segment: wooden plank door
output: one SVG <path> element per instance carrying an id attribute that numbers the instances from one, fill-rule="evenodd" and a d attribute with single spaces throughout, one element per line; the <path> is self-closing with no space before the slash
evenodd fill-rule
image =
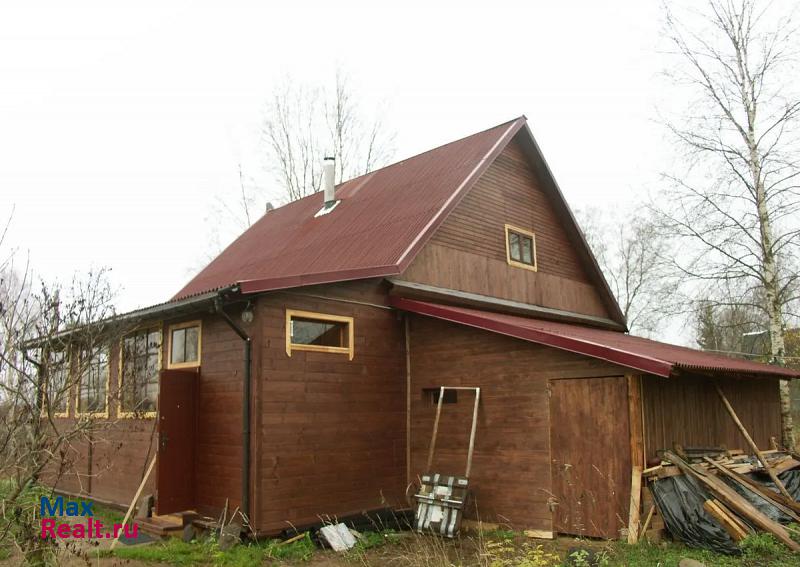
<path id="1" fill-rule="evenodd" d="M 554 513 L 554 530 L 560 533 L 618 539 L 620 528 L 627 527 L 631 476 L 631 466 L 627 387 L 625 377 L 552 380 L 550 386 L 551 469 L 553 492 L 557 503 Z"/>
<path id="2" fill-rule="evenodd" d="M 194 475 L 197 389 L 199 374 L 195 371 L 165 370 L 161 372 L 158 408 L 158 448 L 157 471 L 156 514 L 160 515 L 193 509 L 195 505 L 194 498 Z"/>

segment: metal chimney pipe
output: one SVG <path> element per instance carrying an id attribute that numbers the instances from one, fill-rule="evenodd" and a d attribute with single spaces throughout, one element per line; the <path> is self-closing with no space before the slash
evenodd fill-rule
<path id="1" fill-rule="evenodd" d="M 326 205 L 335 201 L 335 185 L 334 181 L 335 173 L 335 157 L 325 157 L 323 164 L 323 184 L 324 202 Z"/>

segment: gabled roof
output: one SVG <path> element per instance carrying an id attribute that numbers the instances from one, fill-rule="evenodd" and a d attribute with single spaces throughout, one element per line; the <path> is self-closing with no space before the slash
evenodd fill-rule
<path id="1" fill-rule="evenodd" d="M 174 296 L 176 300 L 237 284 L 243 294 L 356 279 L 397 275 L 404 271 L 438 227 L 511 140 L 517 135 L 565 227 L 614 320 L 624 324 L 624 318 L 557 185 L 522 116 L 518 118 L 340 184 L 336 189 L 336 197 L 342 201 L 331 213 L 315 218 L 322 205 L 322 195 L 314 194 L 268 212 L 222 252 Z"/>
<path id="2" fill-rule="evenodd" d="M 713 374 L 780 378 L 784 379 L 800 377 L 800 371 L 745 360 L 730 358 L 721 355 L 660 342 L 607 330 L 583 326 L 426 302 L 391 296 L 390 304 L 399 309 L 469 326 L 572 352 L 607 361 L 621 366 L 664 377 L 668 377 L 682 371 Z"/>

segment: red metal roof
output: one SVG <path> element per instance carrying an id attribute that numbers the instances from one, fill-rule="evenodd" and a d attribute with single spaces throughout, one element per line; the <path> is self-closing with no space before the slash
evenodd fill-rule
<path id="1" fill-rule="evenodd" d="M 244 294 L 321 283 L 400 274 L 405 269 L 438 226 L 516 133 L 525 125 L 525 117 L 520 118 L 437 148 L 341 184 L 336 188 L 336 197 L 342 201 L 330 214 L 313 218 L 322 205 L 322 194 L 314 194 L 268 212 L 229 246 L 174 296 L 175 300 L 238 283 Z"/>
<path id="2" fill-rule="evenodd" d="M 604 360 L 623 366 L 659 376 L 668 377 L 678 370 L 730 373 L 780 378 L 800 378 L 800 372 L 786 368 L 738 359 L 655 341 L 618 332 L 570 324 L 496 313 L 460 307 L 449 306 L 391 296 L 390 302 L 396 308 L 470 326 Z"/>

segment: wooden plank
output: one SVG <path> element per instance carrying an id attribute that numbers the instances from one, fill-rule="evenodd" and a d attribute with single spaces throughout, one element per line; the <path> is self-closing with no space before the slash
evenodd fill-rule
<path id="1" fill-rule="evenodd" d="M 655 504 L 651 505 L 645 520 L 640 531 L 641 535 L 646 533 L 652 519 L 655 509 Z"/>
<path id="2" fill-rule="evenodd" d="M 790 499 L 792 498 L 771 467 L 764 455 L 753 440 L 749 433 L 740 420 L 718 383 L 715 383 L 716 390 L 725 408 L 752 450 L 756 455 L 773 482 L 783 495 Z"/>
<path id="3" fill-rule="evenodd" d="M 135 506 L 140 497 L 144 487 L 157 461 L 157 455 L 155 455 L 152 460 L 132 500 L 131 501 L 125 516 L 120 527 L 123 528 L 129 520 Z M 113 550 L 118 542 L 119 538 L 122 533 L 122 529 L 121 528 L 111 544 L 110 549 Z"/>
<path id="4" fill-rule="evenodd" d="M 412 483 L 411 472 L 411 385 L 412 381 L 411 376 L 411 360 L 410 313 L 406 313 L 404 317 L 405 349 L 406 377 L 406 484 Z"/>
<path id="5" fill-rule="evenodd" d="M 749 520 L 761 529 L 770 533 L 790 549 L 794 551 L 800 551 L 800 544 L 792 540 L 785 528 L 761 512 L 735 491 L 721 480 L 690 465 L 672 452 L 668 451 L 663 456 L 680 468 L 684 473 L 693 477 L 702 485 L 736 513 Z"/>
<path id="6" fill-rule="evenodd" d="M 630 544 L 636 544 L 638 540 L 639 534 L 640 508 L 642 469 L 640 465 L 635 465 L 632 467 L 631 490 L 629 512 L 628 531 L 627 542 Z"/>
<path id="7" fill-rule="evenodd" d="M 643 445 L 642 418 L 641 389 L 640 376 L 627 374 L 626 380 L 628 395 L 628 409 L 630 444 L 632 471 L 631 489 L 628 522 L 628 543 L 635 544 L 639 538 L 639 531 L 642 473 L 645 463 Z"/>
<path id="8" fill-rule="evenodd" d="M 706 511 L 710 514 L 731 537 L 735 541 L 740 541 L 745 538 L 747 534 L 740 527 L 733 519 L 724 512 L 722 510 L 713 500 L 706 500 L 703 506 Z"/>
<path id="9" fill-rule="evenodd" d="M 754 529 L 743 521 L 739 516 L 734 513 L 721 502 L 715 499 L 713 501 L 716 506 L 737 524 L 742 531 L 747 534 L 751 534 L 756 533 Z"/>
<path id="10" fill-rule="evenodd" d="M 554 534 L 552 531 L 544 530 L 524 530 L 524 535 L 529 538 L 540 539 L 554 539 Z"/>

